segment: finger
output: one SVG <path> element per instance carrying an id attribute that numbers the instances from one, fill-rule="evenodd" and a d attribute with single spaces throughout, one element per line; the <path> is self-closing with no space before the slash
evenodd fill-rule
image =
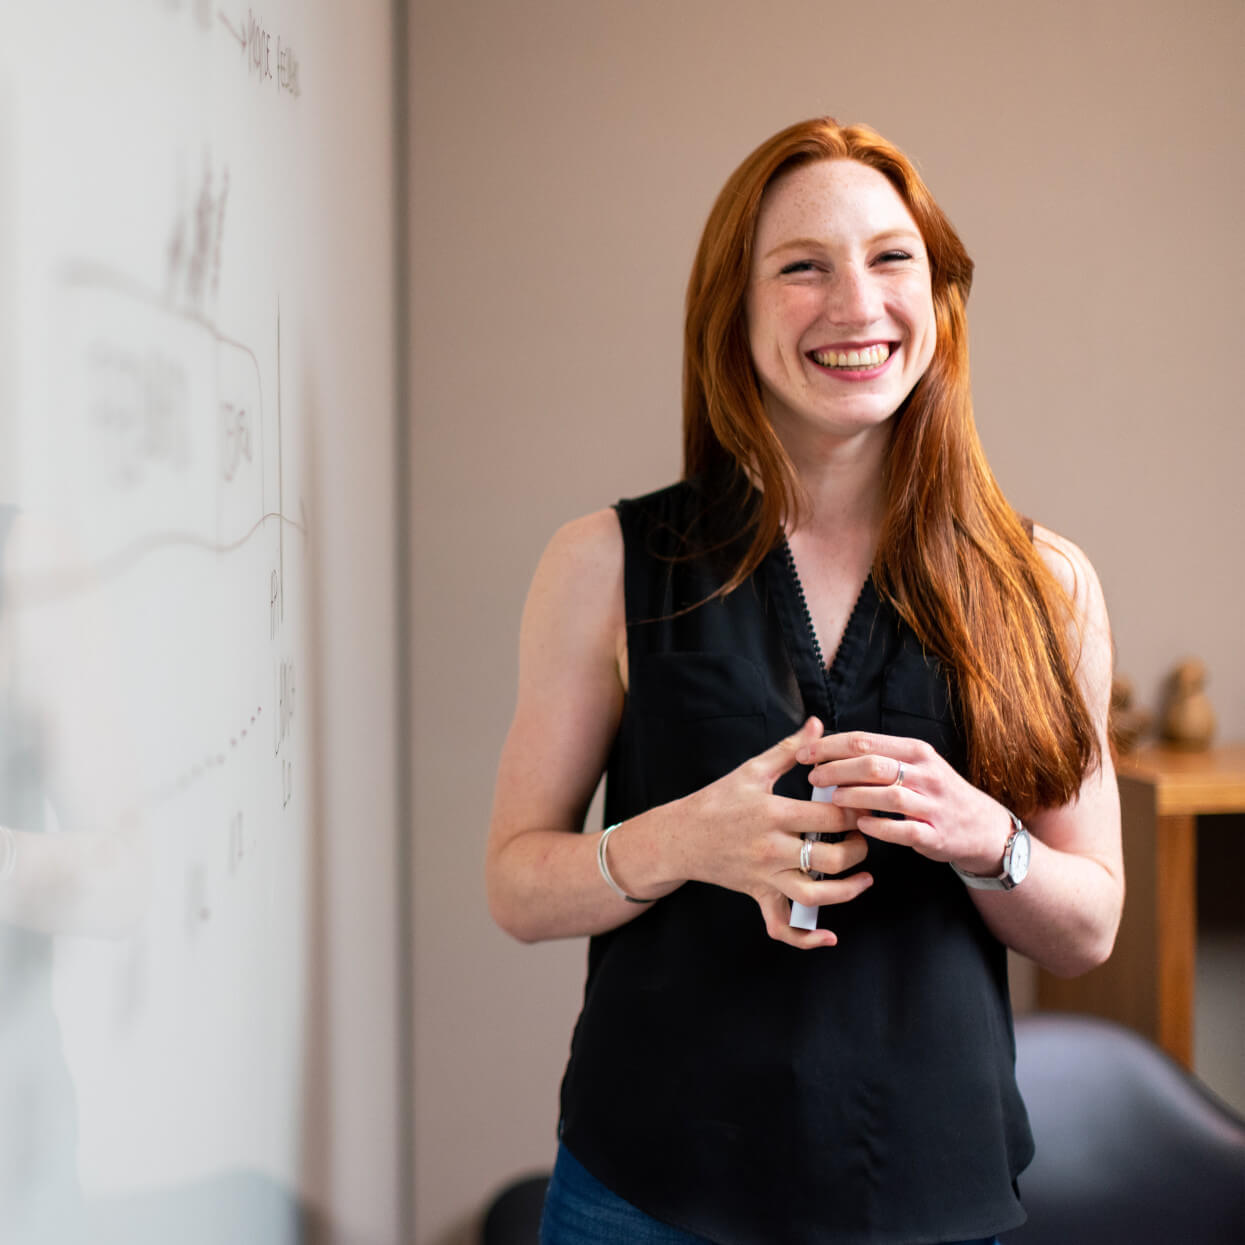
<path id="1" fill-rule="evenodd" d="M 853 830 L 835 843 L 813 842 L 809 849 L 809 871 L 829 876 L 838 875 L 862 864 L 868 854 L 868 841 L 859 830 Z"/>
<path id="2" fill-rule="evenodd" d="M 806 877 L 797 870 L 783 875 L 779 882 L 779 889 L 787 898 L 810 907 L 832 906 L 849 902 L 858 897 L 873 884 L 873 876 L 866 872 L 853 873 L 847 877 L 816 881 Z"/>
<path id="3" fill-rule="evenodd" d="M 908 847 L 932 859 L 943 860 L 952 858 L 944 837 L 932 823 L 913 818 L 900 819 L 860 814 L 861 830 L 870 837 L 899 846 Z"/>
<path id="4" fill-rule="evenodd" d="M 833 842 L 822 841 L 817 834 L 806 835 L 791 843 L 791 851 L 796 858 L 794 862 L 794 870 L 802 875 L 830 876 L 838 875 L 858 866 L 863 862 L 868 852 L 868 840 L 856 828 L 836 836 Z M 807 871 L 802 866 L 806 859 L 808 864 Z"/>
<path id="5" fill-rule="evenodd" d="M 923 740 L 870 732 L 854 731 L 824 735 L 805 744 L 798 759 L 802 763 L 815 765 L 827 762 L 877 755 L 913 763 L 928 755 L 929 745 Z"/>
<path id="6" fill-rule="evenodd" d="M 831 786 L 868 786 L 881 787 L 898 786 L 902 768 L 902 786 L 912 787 L 914 778 L 918 772 L 915 762 L 902 760 L 890 755 L 870 754 L 863 756 L 825 762 L 820 764 L 810 772 L 809 781 L 816 789 Z"/>
<path id="7" fill-rule="evenodd" d="M 912 790 L 906 785 L 901 787 L 891 784 L 879 786 L 839 784 L 829 804 L 847 809 L 856 810 L 858 820 L 861 815 L 873 812 L 880 812 L 921 820 L 932 807 L 930 799 L 921 792 Z"/>
<path id="8" fill-rule="evenodd" d="M 833 931 L 825 929 L 803 930 L 790 926 L 790 902 L 778 891 L 769 891 L 757 900 L 765 921 L 766 932 L 773 939 L 804 950 L 820 947 L 836 946 L 837 938 Z"/>
<path id="9" fill-rule="evenodd" d="M 856 822 L 856 809 L 836 805 L 831 802 L 816 802 L 775 795 L 773 800 L 782 801 L 778 824 L 786 836 L 804 836 L 816 833 L 824 835 L 838 835 L 854 829 Z M 792 851 L 798 852 L 798 843 Z M 784 862 L 791 857 L 783 856 Z"/>
<path id="10" fill-rule="evenodd" d="M 798 731 L 753 758 L 751 763 L 770 786 L 780 777 L 796 766 L 798 753 L 820 737 L 824 728 L 817 717 L 809 717 Z"/>

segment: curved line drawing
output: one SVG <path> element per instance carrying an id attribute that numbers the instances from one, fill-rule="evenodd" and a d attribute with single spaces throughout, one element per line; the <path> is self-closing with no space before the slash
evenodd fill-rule
<path id="1" fill-rule="evenodd" d="M 238 540 L 225 543 L 214 542 L 190 533 L 172 532 L 154 533 L 125 547 L 97 563 L 62 569 L 12 575 L 6 581 L 6 591 L 13 594 L 12 608 L 17 609 L 47 604 L 80 593 L 89 592 L 121 577 L 148 556 L 158 550 L 173 547 L 186 547 L 217 554 L 234 552 L 249 542 L 266 522 L 275 520 L 298 531 L 306 538 L 308 533 L 305 517 L 300 521 L 277 511 L 264 513 Z"/>

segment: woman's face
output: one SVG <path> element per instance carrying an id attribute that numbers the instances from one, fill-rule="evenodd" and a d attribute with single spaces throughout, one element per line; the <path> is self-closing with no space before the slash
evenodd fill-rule
<path id="1" fill-rule="evenodd" d="M 936 334 L 928 257 L 916 223 L 891 183 L 872 167 L 846 158 L 802 165 L 778 178 L 765 193 L 758 217 L 746 307 L 750 347 L 768 415 L 790 453 L 810 437 L 848 439 L 883 425 L 902 403 L 931 362 Z"/>

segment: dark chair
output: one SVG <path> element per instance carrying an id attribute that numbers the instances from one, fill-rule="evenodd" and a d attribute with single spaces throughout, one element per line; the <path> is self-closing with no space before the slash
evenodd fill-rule
<path id="1" fill-rule="evenodd" d="M 1157 1047 L 1127 1029 L 1088 1017 L 1054 1013 L 1023 1016 L 1016 1021 L 1018 1079 L 1028 1108 L 1037 1147 L 1036 1158 L 1020 1178 L 1021 1197 L 1030 1215 L 1027 1224 L 1002 1236 L 1003 1245 L 1245 1245 L 1245 1122 Z M 536 1245 L 548 1173 L 521 1178 L 506 1186 L 491 1203 L 483 1226 L 482 1245 Z"/>
<path id="2" fill-rule="evenodd" d="M 1030 1217 L 1027 1224 L 1001 1238 L 1005 1245 L 1237 1245 L 1245 1243 L 1245 1121 L 1153 1044 L 1127 1029 L 1085 1016 L 1049 1013 L 1021 1017 L 1016 1022 L 1018 1080 L 1028 1108 L 1037 1148 L 1033 1164 L 1020 1176 L 1020 1193 Z"/>
<path id="3" fill-rule="evenodd" d="M 519 1178 L 506 1186 L 494 1197 L 486 1213 L 481 1236 L 481 1245 L 538 1245 L 539 1227 L 544 1198 L 550 1174 L 545 1172 Z"/>

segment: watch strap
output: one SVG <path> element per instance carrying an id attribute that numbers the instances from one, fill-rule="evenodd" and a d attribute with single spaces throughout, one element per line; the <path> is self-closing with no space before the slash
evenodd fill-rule
<path id="1" fill-rule="evenodd" d="M 951 867 L 958 877 L 970 888 L 986 890 L 1012 890 L 1020 883 L 1012 875 L 1010 866 L 1013 848 L 1019 836 L 1028 834 L 1027 829 L 1016 815 L 1009 810 L 1005 810 L 1011 820 L 1013 828 L 1004 848 L 1002 871 L 996 875 L 981 875 L 970 873 L 951 862 Z"/>

